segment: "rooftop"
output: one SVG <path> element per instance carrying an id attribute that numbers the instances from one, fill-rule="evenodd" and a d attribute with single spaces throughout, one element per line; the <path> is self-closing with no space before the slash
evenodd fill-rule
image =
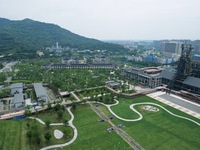
<path id="1" fill-rule="evenodd" d="M 193 76 L 188 76 L 183 82 L 183 84 L 189 85 L 200 88 L 200 78 L 192 77 Z"/>
<path id="2" fill-rule="evenodd" d="M 14 103 L 14 104 L 19 103 L 25 102 L 24 101 L 23 93 L 17 93 L 19 94 L 15 94 L 13 99 Z"/>
<path id="3" fill-rule="evenodd" d="M 36 95 L 38 98 L 41 97 L 48 97 L 48 96 L 45 89 L 44 88 L 41 83 L 35 83 L 33 84 L 36 94 Z"/>
<path id="4" fill-rule="evenodd" d="M 15 84 L 11 84 L 10 88 L 12 89 L 15 88 L 23 88 L 23 83 L 13 83 Z"/>

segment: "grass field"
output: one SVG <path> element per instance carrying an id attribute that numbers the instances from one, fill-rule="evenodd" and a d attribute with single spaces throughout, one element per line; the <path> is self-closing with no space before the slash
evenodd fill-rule
<path id="1" fill-rule="evenodd" d="M 36 121 L 28 119 L 22 119 L 16 121 L 10 120 L 0 121 L 0 150 L 37 150 L 43 147 L 50 145 L 65 143 L 71 139 L 73 135 L 73 131 L 71 127 L 65 126 L 51 126 L 48 128 L 44 125 L 43 125 Z M 38 127 L 39 133 L 40 133 L 41 141 L 40 145 L 38 146 L 35 144 L 31 142 L 31 144 L 27 139 L 26 134 L 28 130 L 27 123 L 28 122 L 30 122 L 30 126 L 33 126 L 35 123 Z M 59 140 L 55 138 L 53 133 L 55 129 L 62 131 L 66 130 L 67 131 L 67 135 L 63 137 L 63 138 Z M 44 135 L 46 132 L 50 132 L 52 136 L 51 140 L 47 143 L 44 137 Z M 43 114 L 38 114 L 42 117 L 40 118 L 46 118 L 46 113 L 43 117 Z M 51 119 L 55 120 L 55 118 L 53 118 Z"/>
<path id="2" fill-rule="evenodd" d="M 72 150 L 83 150 L 88 149 L 101 150 L 105 149 L 106 150 L 127 150 L 132 148 L 118 135 L 114 132 L 109 133 L 106 129 L 111 126 L 106 122 L 101 123 L 97 120 L 100 119 L 92 109 L 87 105 L 81 105 L 83 106 L 78 106 L 75 112 L 75 119 L 74 123 L 78 130 L 78 137 L 74 143 L 63 149 Z"/>
<path id="3" fill-rule="evenodd" d="M 141 110 L 141 106 L 136 106 L 136 109 L 145 117 L 141 121 L 137 122 L 126 122 L 119 120 L 116 117 L 113 121 L 116 125 L 122 122 L 125 126 L 124 130 L 146 149 L 165 149 L 163 150 L 173 149 L 177 150 L 178 149 L 191 149 L 195 150 L 200 149 L 200 127 L 193 123 L 189 121 L 178 118 L 171 115 L 165 111 L 159 108 L 161 110 L 158 112 L 149 112 L 142 109 Z M 152 102 L 160 104 L 174 113 L 180 115 L 185 116 L 200 122 L 199 120 L 180 111 L 165 105 L 155 100 L 145 96 L 144 97 L 136 98 L 132 100 L 122 99 L 118 100 L 120 101 L 119 106 L 112 106 L 112 110 L 121 117 L 132 119 L 137 118 L 132 110 L 130 110 L 129 105 L 134 103 L 147 102 Z M 106 114 L 110 117 L 111 114 L 106 107 L 100 105 L 100 109 Z"/>

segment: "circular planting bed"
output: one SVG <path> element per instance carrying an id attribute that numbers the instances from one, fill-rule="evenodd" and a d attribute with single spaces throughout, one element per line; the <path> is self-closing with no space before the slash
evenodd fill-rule
<path id="1" fill-rule="evenodd" d="M 61 133 L 61 131 L 56 129 L 55 131 L 54 129 L 54 135 L 56 139 L 61 139 L 63 136 L 64 135 L 62 131 Z"/>
<path id="2" fill-rule="evenodd" d="M 153 106 L 147 105 L 146 106 L 142 106 L 142 109 L 149 111 L 156 112 L 160 111 L 159 110 L 159 109 Z"/>

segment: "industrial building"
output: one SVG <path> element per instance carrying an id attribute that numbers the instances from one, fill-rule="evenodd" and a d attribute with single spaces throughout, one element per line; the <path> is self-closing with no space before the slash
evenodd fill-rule
<path id="1" fill-rule="evenodd" d="M 154 88 L 160 86 L 162 84 L 162 80 L 160 76 L 160 74 L 162 71 L 162 69 L 155 67 L 148 67 L 146 68 L 132 68 L 124 69 L 122 70 L 122 74 L 128 79 L 132 79 L 137 81 L 138 83 L 150 88 Z"/>
<path id="2" fill-rule="evenodd" d="M 175 73 L 155 67 L 149 67 L 145 68 L 132 68 L 124 69 L 122 70 L 122 74 L 128 79 L 132 79 L 137 81 L 140 84 L 150 88 L 155 88 L 164 85 L 168 85 L 175 75 Z M 197 93 L 200 94 L 200 78 L 199 78 L 192 76 L 188 76 L 182 81 L 180 89 L 193 92 L 193 93 Z"/>
<path id="3" fill-rule="evenodd" d="M 181 54 L 180 58 L 178 62 L 177 68 L 175 73 L 160 69 L 155 67 L 145 68 L 141 68 L 123 69 L 122 73 L 123 72 L 124 76 L 130 79 L 133 79 L 137 81 L 141 84 L 148 87 L 153 88 L 157 87 L 163 84 L 167 85 L 167 89 L 168 87 L 170 93 L 171 89 L 180 90 L 186 90 L 186 91 L 195 93 L 200 94 L 200 62 L 198 61 L 192 61 L 191 56 L 192 46 L 190 45 L 182 45 L 181 48 Z"/>

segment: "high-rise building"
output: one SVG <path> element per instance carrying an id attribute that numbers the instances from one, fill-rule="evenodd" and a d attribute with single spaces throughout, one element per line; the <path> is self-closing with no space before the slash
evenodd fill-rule
<path id="1" fill-rule="evenodd" d="M 179 42 L 164 42 L 162 45 L 162 50 L 165 55 L 171 57 L 175 54 L 177 55 L 181 55 L 181 44 L 183 43 Z"/>

